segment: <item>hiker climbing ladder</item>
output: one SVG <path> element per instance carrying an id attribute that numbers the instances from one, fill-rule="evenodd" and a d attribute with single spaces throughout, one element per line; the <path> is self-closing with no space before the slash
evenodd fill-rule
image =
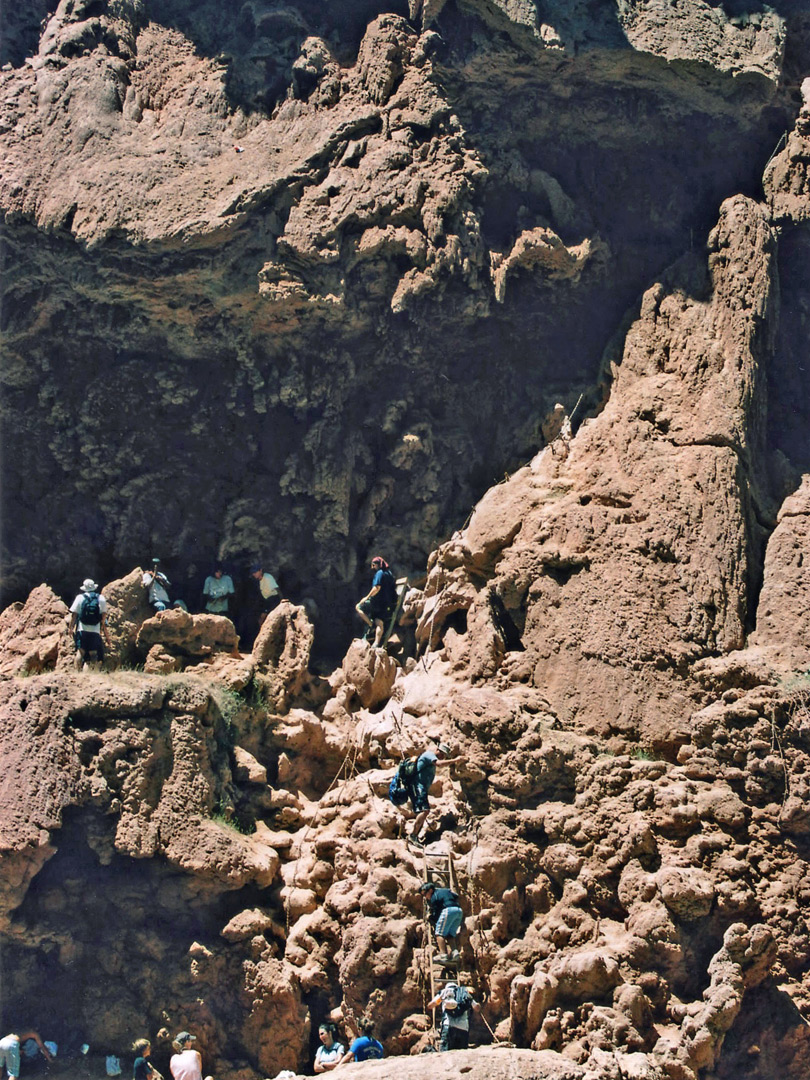
<path id="1" fill-rule="evenodd" d="M 426 904 L 424 919 L 424 945 L 422 953 L 426 975 L 429 976 L 430 1002 L 434 999 L 449 982 L 471 984 L 471 973 L 459 971 L 461 960 L 451 964 L 439 964 L 438 959 L 439 953 L 436 947 L 431 921 L 429 905 Z M 452 853 L 447 851 L 437 852 L 423 851 L 422 883 L 434 882 L 437 888 L 448 888 L 458 893 L 458 885 Z M 434 1028 L 436 1019 L 436 1007 L 432 1011 Z"/>

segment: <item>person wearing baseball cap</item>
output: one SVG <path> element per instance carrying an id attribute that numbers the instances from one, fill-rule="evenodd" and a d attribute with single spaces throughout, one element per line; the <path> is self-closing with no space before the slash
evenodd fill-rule
<path id="1" fill-rule="evenodd" d="M 191 1045 L 196 1041 L 196 1037 L 187 1031 L 181 1031 L 176 1037 L 172 1045 L 176 1052 L 170 1059 L 170 1070 L 174 1080 L 202 1080 L 202 1063 L 201 1054 Z"/>

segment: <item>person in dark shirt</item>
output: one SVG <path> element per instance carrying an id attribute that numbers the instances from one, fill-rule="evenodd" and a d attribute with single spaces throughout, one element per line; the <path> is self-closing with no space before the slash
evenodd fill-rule
<path id="1" fill-rule="evenodd" d="M 132 1052 L 136 1055 L 133 1066 L 133 1080 L 162 1080 L 161 1074 L 153 1067 L 150 1060 L 151 1050 L 151 1044 L 148 1039 L 142 1038 L 135 1041 L 132 1046 Z"/>
<path id="2" fill-rule="evenodd" d="M 373 574 L 371 590 L 356 606 L 356 610 L 367 626 L 366 636 L 367 640 L 373 632 L 375 648 L 381 647 L 386 628 L 394 613 L 398 601 L 395 578 L 386 561 L 381 556 L 375 556 L 370 564 Z"/>
<path id="3" fill-rule="evenodd" d="M 462 925 L 462 911 L 458 903 L 458 895 L 450 888 L 437 888 L 435 882 L 427 881 L 420 886 L 420 891 L 428 904 L 430 911 L 430 919 L 433 924 L 438 952 L 437 962 L 444 965 L 456 963 L 461 956 L 456 947 L 451 951 L 448 946 L 448 939 L 453 939 L 454 946 Z"/>

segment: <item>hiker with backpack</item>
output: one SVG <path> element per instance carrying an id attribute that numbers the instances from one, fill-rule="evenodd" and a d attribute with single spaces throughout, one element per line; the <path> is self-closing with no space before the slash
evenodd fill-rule
<path id="1" fill-rule="evenodd" d="M 76 648 L 76 665 L 79 670 L 90 661 L 91 654 L 100 665 L 104 659 L 104 640 L 109 647 L 110 641 L 106 623 L 107 601 L 99 590 L 99 586 L 91 579 L 87 577 L 82 584 L 80 593 L 76 597 L 70 608 L 71 616 L 70 631 L 73 635 Z"/>
<path id="2" fill-rule="evenodd" d="M 443 966 L 457 964 L 460 959 L 460 954 L 457 948 L 449 949 L 448 939 L 452 939 L 455 947 L 462 926 L 463 914 L 458 902 L 458 894 L 450 888 L 437 888 L 434 881 L 425 881 L 419 889 L 430 910 L 430 919 L 433 924 L 438 952 L 437 962 Z"/>
<path id="3" fill-rule="evenodd" d="M 466 988 L 454 982 L 449 982 L 428 1004 L 429 1009 L 441 1006 L 442 1010 L 440 1030 L 441 1035 L 440 1050 L 445 1051 L 457 1049 L 467 1049 L 469 1045 L 470 1012 L 480 1013 L 480 1006 Z"/>
<path id="4" fill-rule="evenodd" d="M 380 556 L 375 556 L 370 564 L 373 574 L 371 589 L 363 599 L 357 604 L 355 609 L 367 626 L 364 636 L 365 641 L 373 639 L 374 648 L 381 647 L 384 635 L 397 606 L 398 598 L 395 578 L 387 562 Z"/>
<path id="5" fill-rule="evenodd" d="M 406 759 L 401 763 L 389 787 L 389 797 L 394 804 L 401 807 L 409 800 L 416 816 L 407 841 L 421 848 L 424 842 L 420 835 L 429 812 L 428 793 L 434 781 L 437 768 L 450 766 L 463 761 L 462 757 L 450 757 L 451 750 L 446 744 L 440 743 L 436 745 L 436 753 L 428 749 L 418 756 Z"/>

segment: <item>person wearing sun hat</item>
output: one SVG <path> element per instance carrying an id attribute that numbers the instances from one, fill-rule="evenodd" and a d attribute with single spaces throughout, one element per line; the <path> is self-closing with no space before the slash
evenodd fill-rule
<path id="1" fill-rule="evenodd" d="M 79 593 L 71 605 L 70 610 L 71 616 L 70 631 L 74 638 L 76 649 L 76 666 L 80 669 L 89 662 L 92 655 L 100 666 L 104 659 L 104 640 L 109 646 L 110 642 L 106 624 L 107 601 L 99 591 L 99 587 L 92 578 L 86 578 L 83 582 Z"/>

